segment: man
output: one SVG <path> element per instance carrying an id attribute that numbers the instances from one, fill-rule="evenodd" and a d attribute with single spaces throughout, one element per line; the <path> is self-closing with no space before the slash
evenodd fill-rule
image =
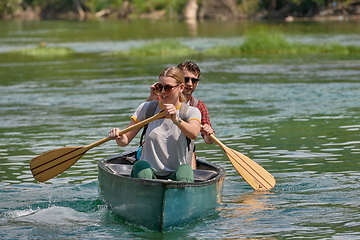
<path id="1" fill-rule="evenodd" d="M 185 87 L 183 93 L 186 99 L 186 103 L 192 106 L 197 107 L 200 111 L 202 116 L 201 121 L 201 134 L 206 144 L 211 144 L 215 141 L 208 135 L 215 133 L 211 125 L 208 110 L 205 104 L 200 100 L 195 99 L 192 95 L 199 83 L 199 78 L 201 74 L 200 70 L 196 63 L 189 61 L 181 63 L 177 66 L 183 71 L 185 78 Z M 148 101 L 158 100 L 158 96 L 154 90 L 155 90 L 154 84 L 153 84 L 150 91 L 150 95 L 147 100 Z M 195 160 L 192 167 L 195 168 Z"/>

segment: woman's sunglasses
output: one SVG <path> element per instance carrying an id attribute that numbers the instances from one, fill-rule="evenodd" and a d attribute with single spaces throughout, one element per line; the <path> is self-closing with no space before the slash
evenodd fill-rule
<path id="1" fill-rule="evenodd" d="M 160 93 L 164 88 L 165 92 L 171 92 L 174 88 L 179 86 L 180 85 L 170 86 L 172 85 L 167 85 L 163 86 L 162 84 L 158 83 L 154 85 L 155 89 L 155 91 Z"/>
<path id="2" fill-rule="evenodd" d="M 185 77 L 184 80 L 185 78 L 185 83 L 187 83 L 191 80 L 193 84 L 195 84 L 199 82 L 199 79 L 197 78 L 193 78 Z"/>

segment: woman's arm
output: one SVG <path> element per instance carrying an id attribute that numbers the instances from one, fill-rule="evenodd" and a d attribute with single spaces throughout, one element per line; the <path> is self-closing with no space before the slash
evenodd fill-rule
<path id="1" fill-rule="evenodd" d="M 200 127 L 201 123 L 197 120 L 196 119 L 192 119 L 188 122 L 186 122 L 179 118 L 176 114 L 176 109 L 174 105 L 172 104 L 164 104 L 164 105 L 166 116 L 170 118 L 174 123 L 174 124 L 178 126 L 181 131 L 185 134 L 185 136 L 191 139 L 196 139 L 200 132 Z"/>
<path id="2" fill-rule="evenodd" d="M 124 147 L 128 145 L 133 139 L 137 134 L 139 132 L 140 128 L 135 129 L 126 133 L 122 135 L 119 135 L 120 131 L 120 129 L 118 128 L 114 128 L 110 130 L 109 135 L 110 138 L 116 140 L 116 142 L 119 146 Z M 126 127 L 129 127 L 137 123 L 135 120 L 131 119 L 131 120 L 128 126 Z"/>
<path id="3" fill-rule="evenodd" d="M 190 139 L 196 139 L 200 132 L 200 122 L 197 120 L 193 119 L 188 122 L 186 122 L 177 117 L 173 121 L 174 123 L 185 135 L 187 137 Z"/>

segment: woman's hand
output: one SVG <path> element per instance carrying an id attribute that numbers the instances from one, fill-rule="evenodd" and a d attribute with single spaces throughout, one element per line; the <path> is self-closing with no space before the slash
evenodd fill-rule
<path id="1" fill-rule="evenodd" d="M 114 128 L 110 130 L 109 134 L 109 138 L 113 140 L 116 140 L 116 142 L 119 146 L 124 147 L 128 145 L 129 141 L 129 140 L 126 134 L 121 134 L 120 136 L 120 129 L 116 128 Z"/>
<path id="2" fill-rule="evenodd" d="M 122 137 L 122 135 L 119 135 L 120 131 L 120 129 L 116 128 L 114 128 L 110 130 L 109 134 L 109 138 L 113 140 L 117 139 Z"/>
<path id="3" fill-rule="evenodd" d="M 164 104 L 164 109 L 166 118 L 170 118 L 174 123 L 176 120 L 176 107 L 172 104 Z"/>
<path id="4" fill-rule="evenodd" d="M 150 88 L 150 94 L 146 101 L 152 101 L 156 100 L 159 94 L 160 93 L 156 92 L 155 88 L 155 84 L 158 84 L 156 83 L 155 83 L 151 85 Z"/>

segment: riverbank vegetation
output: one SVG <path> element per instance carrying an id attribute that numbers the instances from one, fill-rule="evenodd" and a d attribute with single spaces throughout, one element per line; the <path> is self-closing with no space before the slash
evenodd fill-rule
<path id="1" fill-rule="evenodd" d="M 206 56 L 213 55 L 230 55 L 253 54 L 322 54 L 326 53 L 341 54 L 351 54 L 360 53 L 360 46 L 346 45 L 342 45 L 337 42 L 314 44 L 307 44 L 296 42 L 289 42 L 282 33 L 259 28 L 248 32 L 244 37 L 244 42 L 241 44 L 233 46 L 223 45 L 214 46 L 203 50 L 197 50 L 189 47 L 174 40 L 165 40 L 153 42 L 137 48 L 132 48 L 127 51 L 119 51 L 106 53 L 106 54 L 126 56 L 174 56 L 193 55 L 197 54 Z"/>
<path id="2" fill-rule="evenodd" d="M 35 48 L 25 48 L 17 50 L 13 50 L 11 53 L 19 54 L 24 55 L 35 56 L 44 57 L 42 56 L 48 57 L 65 56 L 76 53 L 75 52 L 75 51 L 70 48 L 50 47 L 43 47 L 39 46 Z"/>
<path id="3" fill-rule="evenodd" d="M 121 51 L 105 52 L 101 53 L 104 55 L 112 55 L 126 57 L 166 56 L 181 56 L 202 55 L 207 56 L 216 55 L 220 55 L 224 56 L 229 55 L 254 54 L 325 54 L 329 53 L 336 54 L 360 54 L 360 46 L 348 45 L 341 45 L 340 43 L 336 42 L 313 44 L 308 44 L 288 41 L 282 33 L 259 28 L 251 31 L 246 34 L 242 43 L 237 45 L 219 45 L 204 49 L 194 49 L 174 39 L 169 39 L 150 42 L 139 47 L 133 47 L 128 50 Z M 76 53 L 71 48 L 64 48 L 48 47 L 39 45 L 38 47 L 31 49 L 24 49 L 12 51 L 11 53 L 43 57 L 41 56 L 62 56 Z"/>
<path id="4" fill-rule="evenodd" d="M 287 21 L 292 21 L 296 18 L 323 18 L 339 20 L 350 19 L 359 19 L 360 11 L 360 0 L 339 0 L 335 1 L 331 0 L 146 0 L 148 1 L 140 0 L 0 0 L 0 19 L 15 19 L 32 20 L 55 19 L 94 19 L 98 18 L 117 19 L 147 18 L 158 19 L 170 18 L 191 20 L 206 19 L 226 20 L 231 19 L 272 19 L 281 18 Z"/>
<path id="5" fill-rule="evenodd" d="M 346 46 L 336 42 L 316 44 L 307 44 L 296 42 L 289 42 L 280 32 L 268 31 L 261 29 L 259 30 L 255 30 L 250 32 L 245 36 L 245 40 L 243 44 L 236 46 L 228 46 L 224 45 L 220 46 L 216 46 L 205 50 L 203 54 L 212 55 L 227 55 L 250 54 L 320 54 L 324 53 L 345 54 L 360 53 L 360 46 L 354 46 L 350 45 Z"/>

